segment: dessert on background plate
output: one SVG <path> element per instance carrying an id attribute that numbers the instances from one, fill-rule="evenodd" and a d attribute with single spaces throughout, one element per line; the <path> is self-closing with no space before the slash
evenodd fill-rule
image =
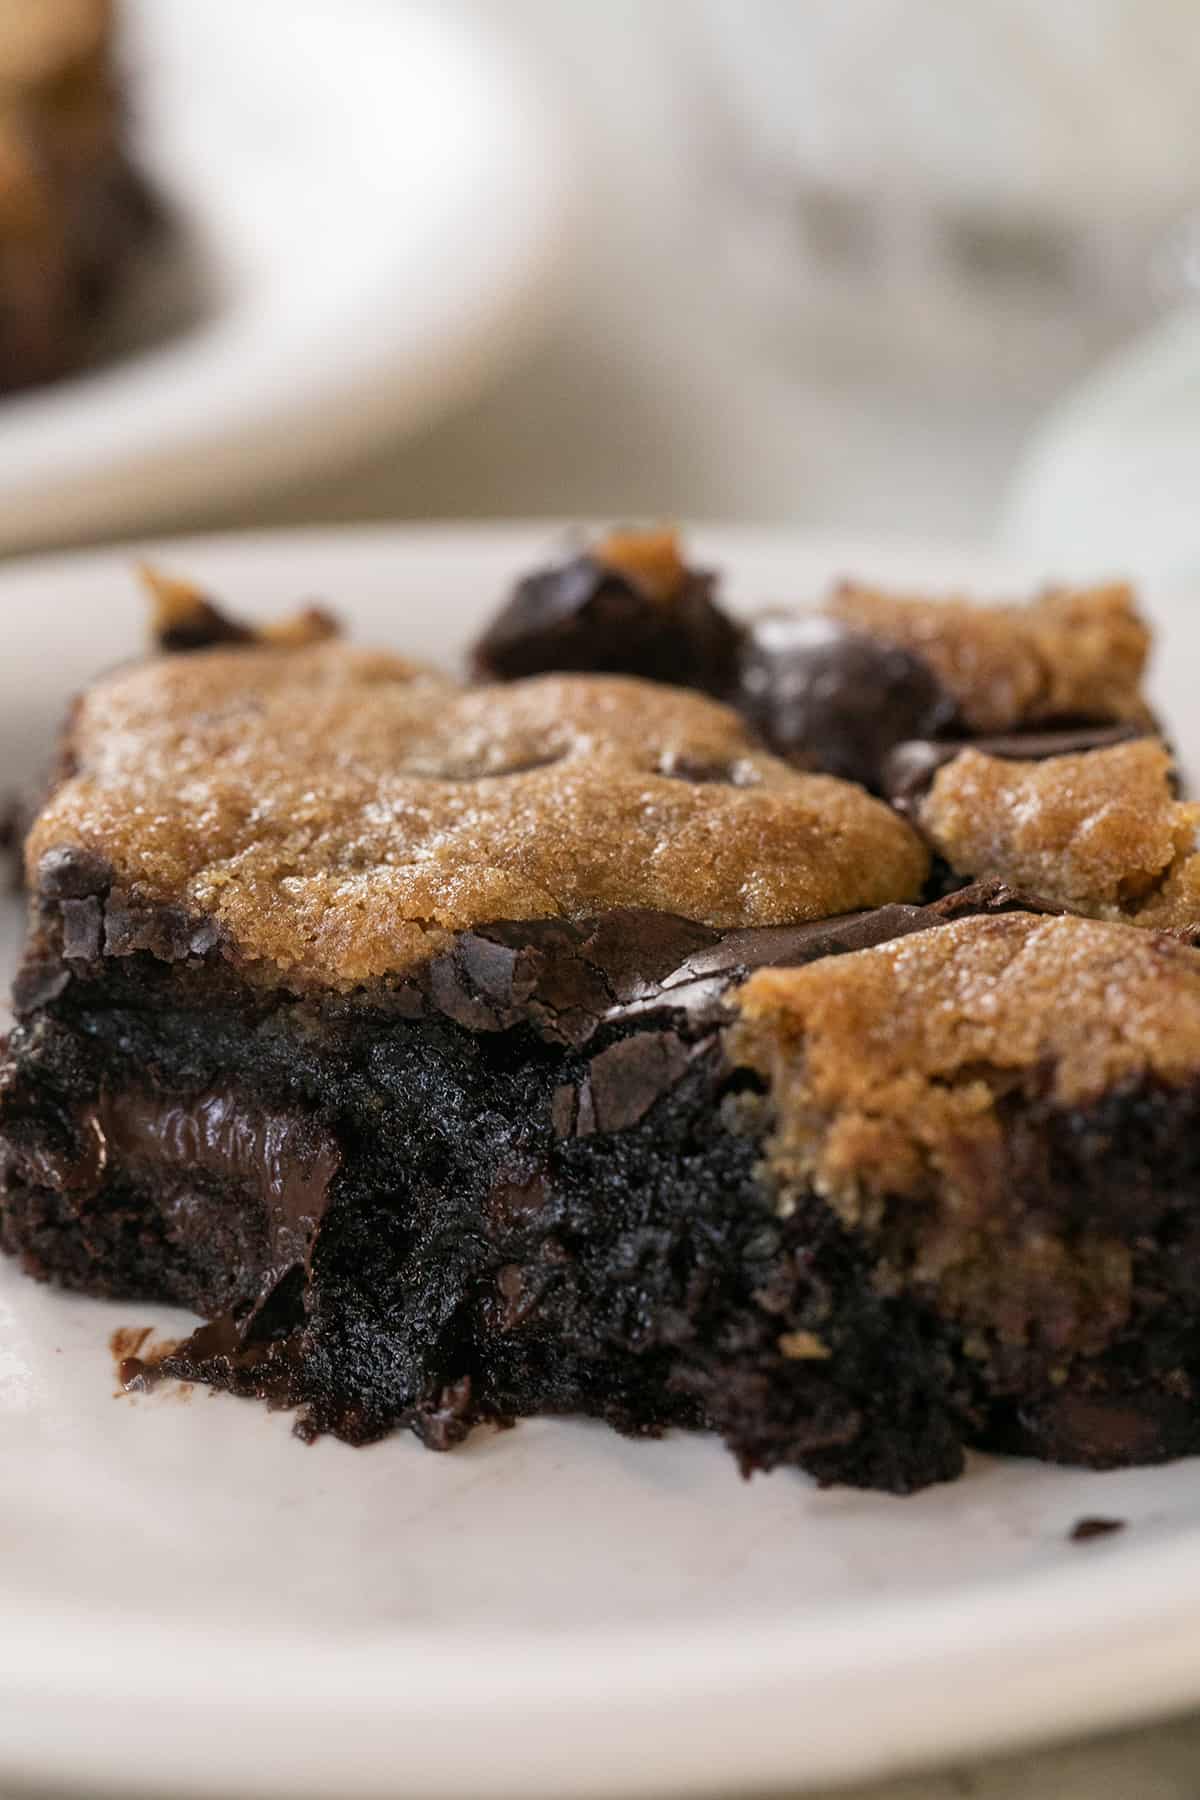
<path id="1" fill-rule="evenodd" d="M 0 1084 L 1 1239 L 30 1272 L 88 1292 L 187 1304 L 208 1322 L 135 1380 L 181 1375 L 297 1408 L 299 1431 L 367 1442 L 400 1425 L 447 1449 L 481 1422 L 580 1411 L 642 1436 L 675 1425 L 719 1430 L 746 1470 L 792 1464 L 829 1481 L 906 1492 L 957 1474 L 973 1444 L 1105 1467 L 1200 1449 L 1200 1272 L 1195 1265 L 1200 1089 L 1200 954 L 1189 947 L 1192 810 L 1176 798 L 1140 684 L 1149 638 L 1124 588 L 1053 597 L 1021 610 L 868 597 L 850 629 L 854 662 L 883 642 L 956 702 L 885 718 L 869 749 L 939 730 L 931 785 L 907 790 L 903 811 L 808 762 L 853 761 L 863 747 L 843 709 L 808 708 L 814 733 L 777 758 L 733 709 L 662 677 L 737 696 L 753 631 L 724 618 L 710 577 L 689 576 L 669 535 L 624 535 L 531 586 L 476 653 L 477 669 L 565 654 L 572 671 L 469 686 L 386 652 L 347 647 L 318 610 L 268 628 L 243 626 L 186 584 L 153 575 L 159 654 L 97 680 L 68 720 L 58 773 L 26 842 L 32 918 Z M 957 748 L 964 731 L 1029 733 L 1028 758 Z"/>
<path id="2" fill-rule="evenodd" d="M 0 0 L 0 390 L 21 388 L 50 379 L 88 360 L 96 327 L 134 252 L 153 224 L 157 212 L 147 187 L 131 163 L 127 141 L 127 100 L 115 60 L 115 0 Z"/>

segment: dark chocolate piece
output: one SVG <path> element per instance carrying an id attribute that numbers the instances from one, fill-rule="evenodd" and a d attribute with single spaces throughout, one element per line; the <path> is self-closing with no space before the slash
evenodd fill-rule
<path id="1" fill-rule="evenodd" d="M 234 616 L 190 582 L 179 580 L 150 565 L 143 565 L 140 573 L 151 604 L 151 636 L 155 649 L 164 654 L 180 654 L 225 647 L 271 645 L 280 648 L 302 648 L 340 635 L 340 627 L 336 617 L 323 607 L 309 605 L 290 617 L 265 625 L 252 625 Z"/>
<path id="2" fill-rule="evenodd" d="M 954 727 L 958 707 L 923 659 L 901 647 L 882 642 L 821 613 L 781 612 L 762 615 L 749 626 L 742 651 L 737 705 L 775 751 L 805 767 L 815 768 L 878 788 L 885 758 L 896 744 L 909 738 L 937 736 Z"/>
<path id="3" fill-rule="evenodd" d="M 539 673 L 576 671 L 631 675 L 724 696 L 732 690 L 741 631 L 715 600 L 716 577 L 704 571 L 684 570 L 678 591 L 666 596 L 650 593 L 625 571 L 586 552 L 562 564 L 540 570 L 519 582 L 510 600 L 473 649 L 473 669 L 481 678 L 509 680 Z"/>

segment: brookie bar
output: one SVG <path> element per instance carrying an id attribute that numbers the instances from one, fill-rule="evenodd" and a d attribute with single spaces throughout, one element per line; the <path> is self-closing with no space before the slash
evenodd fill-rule
<path id="1" fill-rule="evenodd" d="M 701 697 L 606 677 L 553 677 L 476 690 L 302 626 L 272 644 L 198 612 L 198 595 L 162 589 L 159 626 L 188 648 L 97 682 L 71 717 L 60 775 L 27 842 L 32 924 L 0 1086 L 3 1245 L 33 1273 L 92 1293 L 175 1300 L 208 1319 L 165 1368 L 299 1408 L 299 1428 L 365 1442 L 401 1425 L 446 1448 L 481 1420 L 582 1411 L 639 1434 L 679 1425 L 719 1429 L 747 1469 L 796 1464 L 819 1478 L 905 1491 L 959 1472 L 965 1444 L 1008 1446 L 1103 1466 L 1195 1448 L 1195 1127 L 1200 1098 L 1200 955 L 1159 933 L 1059 914 L 1055 904 L 987 883 L 920 907 L 929 855 L 908 823 L 856 787 L 790 768 L 756 748 L 733 713 Z"/>

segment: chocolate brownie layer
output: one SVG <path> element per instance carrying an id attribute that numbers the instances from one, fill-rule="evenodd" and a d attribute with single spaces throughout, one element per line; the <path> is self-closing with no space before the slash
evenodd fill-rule
<path id="1" fill-rule="evenodd" d="M 174 1300 L 214 1319 L 166 1362 L 167 1370 L 302 1408 L 300 1429 L 364 1442 L 400 1425 L 445 1448 L 480 1419 L 582 1410 L 640 1434 L 679 1424 L 721 1429 L 747 1469 L 794 1463 L 819 1477 L 904 1491 L 958 1472 L 964 1444 L 1015 1443 L 1059 1458 L 1107 1463 L 1173 1454 L 1196 1444 L 1188 1339 L 1196 1332 L 1189 1232 L 1196 1178 L 1200 957 L 1149 933 L 1011 910 L 1020 898 L 994 889 L 846 920 L 726 936 L 677 917 L 618 911 L 590 921 L 499 923 L 470 933 L 398 986 L 302 997 L 251 985 L 179 917 L 133 919 L 100 863 L 61 859 L 43 885 L 40 928 L 0 1089 L 4 1244 L 34 1272 L 94 1292 Z M 755 962 L 789 964 L 739 985 Z"/>
<path id="2" fill-rule="evenodd" d="M 54 376 L 84 358 L 89 331 L 130 255 L 153 225 L 157 211 L 146 187 L 129 163 L 125 141 L 125 107 L 111 53 L 114 24 L 112 0 L 0 0 L 0 389 L 22 386 Z"/>

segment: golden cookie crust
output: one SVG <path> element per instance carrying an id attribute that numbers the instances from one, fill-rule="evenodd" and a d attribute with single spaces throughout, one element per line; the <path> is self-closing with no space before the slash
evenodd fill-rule
<path id="1" fill-rule="evenodd" d="M 1150 631 L 1138 613 L 1132 589 L 1122 583 L 1082 590 L 1050 590 L 1027 605 L 981 605 L 957 598 L 939 599 L 901 595 L 847 582 L 832 596 L 825 609 L 844 624 L 920 655 L 958 706 L 964 728 L 973 732 L 1000 732 L 1053 719 L 1078 718 L 1096 722 L 1143 720 L 1149 715 L 1140 688 L 1150 648 Z"/>
<path id="2" fill-rule="evenodd" d="M 1171 789 L 1171 756 L 1159 740 L 1147 738 L 1103 749 L 1031 762 L 1002 759 L 967 749 L 938 771 L 918 811 L 919 827 L 957 874 L 999 878 L 1085 913 L 1163 929 L 1192 930 L 1200 926 L 1200 856 L 1197 852 L 1200 806 L 1178 802 Z"/>
<path id="3" fill-rule="evenodd" d="M 238 647 L 162 658 L 102 680 L 83 698 L 67 743 L 74 770 L 37 818 L 27 848 L 31 882 L 45 852 L 69 845 L 101 854 L 123 887 L 220 923 L 233 955 L 299 984 L 341 988 L 403 972 L 445 947 L 454 933 L 494 920 L 584 915 L 619 907 L 656 908 L 723 929 L 802 921 L 918 896 L 929 856 L 910 826 L 858 788 L 829 777 L 799 774 L 755 747 L 734 712 L 694 694 L 615 677 L 543 677 L 499 687 L 466 688 L 393 655 L 330 642 L 303 648 Z"/>
<path id="4" fill-rule="evenodd" d="M 880 1287 L 929 1289 L 942 1310 L 1013 1346 L 1039 1342 L 1097 1349 L 1129 1314 L 1132 1269 L 1128 1246 L 1088 1226 L 1054 1227 L 1025 1211 L 1008 1127 L 1016 1108 L 1084 1109 L 1127 1082 L 1188 1083 L 1200 1072 L 1200 953 L 1169 937 L 1091 919 L 1012 914 L 959 921 L 881 947 L 795 969 L 760 970 L 740 990 L 730 1055 L 766 1079 L 772 1128 L 765 1159 L 783 1213 L 814 1189 L 848 1229 L 876 1238 Z"/>

